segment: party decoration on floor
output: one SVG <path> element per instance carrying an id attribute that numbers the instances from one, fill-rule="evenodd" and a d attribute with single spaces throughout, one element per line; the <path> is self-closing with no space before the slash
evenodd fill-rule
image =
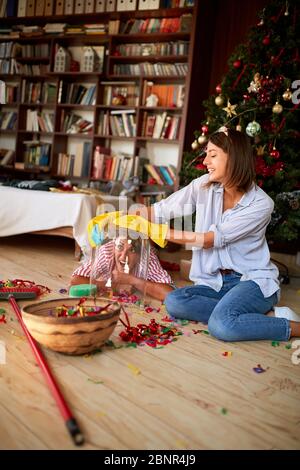
<path id="1" fill-rule="evenodd" d="M 142 373 L 141 372 L 139 368 L 134 365 L 130 363 L 126 365 L 128 366 L 127 367 L 131 370 L 134 375 L 138 375 Z"/>
<path id="2" fill-rule="evenodd" d="M 34 298 L 50 292 L 50 290 L 48 287 L 35 283 L 34 281 L 18 279 L 11 280 L 0 280 L 0 299 L 8 299 L 11 294 L 16 298 Z"/>
<path id="3" fill-rule="evenodd" d="M 123 306 L 121 308 L 125 316 L 126 323 L 120 318 L 121 323 L 124 325 L 125 329 L 119 333 L 120 338 L 124 341 L 130 344 L 138 345 L 145 344 L 153 348 L 160 346 L 164 346 L 172 342 L 177 340 L 176 336 L 182 335 L 182 332 L 178 330 L 175 326 L 166 327 L 165 325 L 160 324 L 153 319 L 150 320 L 149 324 L 138 324 L 134 327 L 130 325 L 129 317 Z"/>
<path id="4" fill-rule="evenodd" d="M 279 347 L 280 345 L 279 341 L 272 341 L 271 344 L 273 347 Z"/>
<path id="5" fill-rule="evenodd" d="M 257 366 L 253 368 L 253 371 L 256 373 L 262 373 L 267 372 L 265 371 L 269 368 L 263 369 L 262 367 L 259 363 Z"/>
<path id="6" fill-rule="evenodd" d="M 4 314 L 3 313 L 0 317 L 0 323 L 7 323 L 6 319 L 6 315 Z"/>
<path id="7" fill-rule="evenodd" d="M 233 353 L 230 351 L 226 351 L 221 354 L 225 357 L 231 357 Z"/>

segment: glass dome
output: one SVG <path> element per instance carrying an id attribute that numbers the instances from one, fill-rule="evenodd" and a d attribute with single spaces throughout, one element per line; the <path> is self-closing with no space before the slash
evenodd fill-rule
<path id="1" fill-rule="evenodd" d="M 141 234 L 132 230 L 128 230 L 117 227 L 113 224 L 107 224 L 101 231 L 98 245 L 92 249 L 90 277 L 90 284 L 97 286 L 97 296 L 106 296 L 121 295 L 128 296 L 135 293 L 142 302 L 145 296 L 145 289 L 141 283 L 136 281 L 137 278 L 147 280 L 150 248 L 149 238 L 147 239 Z"/>

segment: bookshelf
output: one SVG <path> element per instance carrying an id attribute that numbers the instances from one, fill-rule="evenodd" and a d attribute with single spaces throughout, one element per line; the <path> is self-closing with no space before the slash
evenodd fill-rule
<path id="1" fill-rule="evenodd" d="M 191 100 L 191 77 L 198 58 L 195 47 L 198 32 L 207 20 L 207 15 L 199 13 L 199 2 L 168 0 L 155 1 L 128 2 L 136 6 L 135 10 L 123 10 L 125 2 L 109 0 L 83 2 L 83 10 L 79 13 L 77 1 L 52 1 L 52 17 L 45 13 L 47 1 L 35 0 L 35 9 L 21 17 L 24 0 L 15 0 L 10 6 L 7 17 L 0 18 L 0 155 L 4 155 L 0 161 L 0 174 L 4 177 L 46 178 L 70 179 L 76 184 L 88 184 L 111 180 L 123 181 L 134 174 L 140 177 L 141 199 L 152 195 L 165 195 L 177 188 L 182 155 L 186 142 L 186 131 L 190 124 L 189 107 Z M 72 9 L 73 14 L 61 14 Z M 27 9 L 33 0 L 27 0 Z"/>

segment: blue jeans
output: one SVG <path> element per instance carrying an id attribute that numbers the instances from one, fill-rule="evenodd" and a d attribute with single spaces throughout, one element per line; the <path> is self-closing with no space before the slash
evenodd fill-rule
<path id="1" fill-rule="evenodd" d="M 267 298 L 264 297 L 258 285 L 252 281 L 240 281 L 241 274 L 235 272 L 230 274 L 223 274 L 223 285 L 219 293 L 207 286 L 197 285 L 180 288 L 168 294 L 165 300 L 166 308 L 169 314 L 177 318 L 193 320 L 208 323 L 208 331 L 217 338 L 224 341 L 268 340 L 287 341 L 290 336 L 290 330 L 289 321 L 282 318 L 270 317 L 265 315 L 278 302 L 276 293 Z"/>

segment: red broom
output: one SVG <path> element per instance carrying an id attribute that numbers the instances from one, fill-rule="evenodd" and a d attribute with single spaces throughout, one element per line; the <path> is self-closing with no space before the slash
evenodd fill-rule
<path id="1" fill-rule="evenodd" d="M 62 394 L 48 365 L 45 358 L 36 342 L 31 336 L 26 327 L 23 321 L 21 312 L 13 294 L 9 294 L 8 299 L 18 319 L 36 358 L 37 362 L 43 373 L 49 388 L 52 393 L 69 432 L 74 442 L 77 446 L 84 444 L 84 437 L 80 430 L 75 418 L 74 417 Z"/>

